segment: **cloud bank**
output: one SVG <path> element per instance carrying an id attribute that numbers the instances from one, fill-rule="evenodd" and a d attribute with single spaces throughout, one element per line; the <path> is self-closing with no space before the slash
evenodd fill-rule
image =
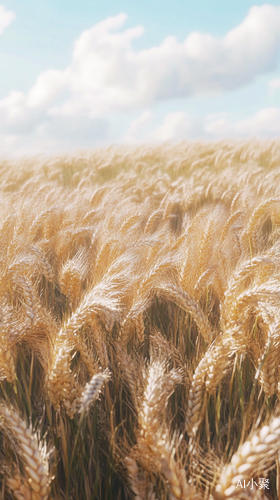
<path id="1" fill-rule="evenodd" d="M 243 22 L 227 33 L 224 37 L 218 38 L 206 33 L 191 32 L 182 43 L 172 36 L 166 37 L 160 45 L 137 51 L 133 48 L 133 41 L 144 35 L 144 29 L 141 25 L 127 29 L 123 28 L 128 16 L 123 13 L 106 19 L 83 32 L 75 43 L 70 64 L 62 70 L 49 69 L 41 73 L 27 94 L 15 89 L 0 101 L 0 134 L 12 141 L 17 137 L 36 137 L 50 141 L 72 141 L 76 135 L 77 147 L 79 135 L 87 136 L 94 146 L 94 138 L 105 141 L 109 136 L 109 115 L 136 112 L 178 98 L 189 98 L 196 95 L 209 96 L 231 91 L 253 82 L 261 75 L 276 69 L 280 61 L 280 6 L 265 5 L 251 8 Z M 253 119 L 232 123 L 226 118 L 211 120 L 190 117 L 183 112 L 168 114 L 161 126 L 153 131 L 152 136 L 166 140 L 174 136 L 196 137 L 200 135 L 218 136 L 227 133 L 243 134 L 246 128 L 253 133 L 263 130 L 274 134 L 278 129 L 278 109 L 261 110 Z M 125 135 L 126 140 L 134 140 L 137 130 L 147 126 L 151 111 L 147 111 L 131 124 Z M 12 21 L 14 14 L 0 7 L 0 32 Z M 271 82 L 271 88 L 278 88 L 279 80 Z"/>
<path id="2" fill-rule="evenodd" d="M 123 142 L 134 144 L 141 142 L 158 142 L 171 141 L 175 142 L 185 139 L 209 139 L 232 138 L 240 139 L 257 137 L 274 138 L 280 136 L 280 108 L 275 107 L 261 109 L 256 113 L 242 120 L 232 120 L 225 114 L 207 115 L 203 117 L 197 117 L 185 112 L 173 112 L 166 114 L 160 125 L 156 127 L 156 115 L 147 110 L 141 114 L 138 118 L 133 121 L 128 129 L 121 139 Z"/>

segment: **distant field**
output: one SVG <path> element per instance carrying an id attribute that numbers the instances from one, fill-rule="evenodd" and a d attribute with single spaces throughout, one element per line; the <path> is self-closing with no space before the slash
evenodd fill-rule
<path id="1" fill-rule="evenodd" d="M 183 143 L 173 146 L 113 147 L 68 157 L 36 158 L 0 163 L 0 499 L 110 500 L 243 499 L 275 499 L 280 497 L 280 368 L 280 142 L 233 142 Z"/>

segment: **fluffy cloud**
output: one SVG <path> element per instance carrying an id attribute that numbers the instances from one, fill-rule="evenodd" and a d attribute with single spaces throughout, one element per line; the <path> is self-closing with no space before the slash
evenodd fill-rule
<path id="1" fill-rule="evenodd" d="M 23 98 L 21 105 L 10 97 L 2 102 L 2 112 L 9 100 L 14 111 L 7 108 L 7 120 L 11 121 L 11 115 L 19 113 L 28 113 L 30 109 L 45 109 L 47 114 L 99 116 L 105 113 L 116 113 L 126 111 L 149 105 L 157 101 L 190 96 L 197 94 L 231 90 L 254 81 L 257 76 L 278 67 L 280 53 L 280 7 L 265 5 L 251 8 L 247 16 L 241 24 L 227 33 L 222 39 L 208 34 L 193 32 L 181 43 L 174 37 L 166 37 L 160 45 L 136 52 L 131 45 L 134 39 L 143 35 L 144 31 L 142 26 L 126 29 L 122 29 L 127 17 L 123 13 L 105 20 L 83 32 L 75 44 L 71 64 L 63 70 L 48 70 L 39 75 L 33 87 Z"/>
<path id="2" fill-rule="evenodd" d="M 241 120 L 234 120 L 225 113 L 197 117 L 185 112 L 173 112 L 166 114 L 161 121 L 156 113 L 150 110 L 146 110 L 133 120 L 125 132 L 116 134 L 110 130 L 110 122 L 104 118 L 70 117 L 66 120 L 64 116 L 51 116 L 39 122 L 34 121 L 34 127 L 31 132 L 26 129 L 24 135 L 19 129 L 0 135 L 0 141 L 1 145 L 0 156 L 20 156 L 24 154 L 30 154 L 71 151 L 80 148 L 90 148 L 94 146 L 107 146 L 112 143 L 133 144 L 146 143 L 177 142 L 183 140 L 199 139 L 206 140 L 217 140 L 225 138 L 246 139 L 255 137 L 272 138 L 280 138 L 280 108 L 265 108 L 250 116 Z"/>
<path id="3" fill-rule="evenodd" d="M 5 7 L 2 5 L 0 5 L 0 36 L 4 31 L 11 23 L 15 18 L 15 15 L 13 11 L 7 11 Z"/>
<path id="4" fill-rule="evenodd" d="M 151 139 L 156 140 L 161 142 L 164 141 L 174 140 L 179 141 L 187 138 L 192 139 L 199 137 L 202 133 L 202 126 L 201 119 L 190 115 L 184 112 L 173 112 L 166 115 L 164 119 L 163 124 L 155 128 L 155 129 L 151 134 Z"/>
<path id="5" fill-rule="evenodd" d="M 223 38 L 217 38 L 208 34 L 193 32 L 181 43 L 174 37 L 169 36 L 158 46 L 136 52 L 132 46 L 133 40 L 143 34 L 144 30 L 142 26 L 116 32 L 122 28 L 127 16 L 123 14 L 107 19 L 82 33 L 76 43 L 71 64 L 65 70 L 62 79 L 66 77 L 70 98 L 66 99 L 63 105 L 54 109 L 55 113 L 72 114 L 79 112 L 87 113 L 92 116 L 108 112 L 117 112 L 148 105 L 156 101 L 181 97 L 187 97 L 197 94 L 232 90 L 254 81 L 257 76 L 278 67 L 280 52 L 280 7 L 264 5 L 251 8 L 247 16 L 241 24 L 227 33 Z"/>
<path id="6" fill-rule="evenodd" d="M 244 138 L 260 136 L 270 138 L 279 137 L 280 133 L 280 108 L 273 107 L 271 108 L 265 108 L 260 110 L 250 117 L 233 122 L 226 118 L 210 119 L 206 119 L 206 123 L 204 129 L 206 133 L 211 137 L 231 137 Z"/>
<path id="7" fill-rule="evenodd" d="M 187 138 L 189 139 L 196 138 L 204 134 L 203 129 L 203 121 L 201 118 L 197 118 L 185 112 L 173 112 L 166 114 L 161 125 L 154 125 L 158 120 L 156 114 L 151 112 L 150 110 L 146 110 L 137 118 L 132 121 L 128 129 L 122 137 L 121 141 L 134 144 L 140 142 L 150 142 L 179 141 Z"/>
<path id="8" fill-rule="evenodd" d="M 156 115 L 147 111 L 132 122 L 126 133 L 122 137 L 121 141 L 128 143 L 151 142 L 159 142 L 168 141 L 175 142 L 187 139 L 215 139 L 230 138 L 243 139 L 256 137 L 273 138 L 279 138 L 280 132 L 280 108 L 263 108 L 253 115 L 244 119 L 233 121 L 225 114 L 208 115 L 201 117 L 196 117 L 184 112 L 174 112 L 166 114 L 161 124 L 157 125 Z"/>
<path id="9" fill-rule="evenodd" d="M 81 148 L 86 149 L 102 146 L 110 144 L 110 125 L 108 121 L 102 118 L 91 119 L 71 117 L 66 120 L 64 117 L 51 117 L 35 124 L 30 130 L 24 127 L 1 133 L 0 131 L 0 160 L 4 157 L 20 157 L 23 155 L 34 155 L 42 153 L 47 154 L 58 153 L 67 153 Z"/>
<path id="10" fill-rule="evenodd" d="M 61 70 L 49 69 L 41 73 L 27 93 L 13 90 L 0 102 L 0 133 L 8 139 L 23 136 L 45 137 L 48 142 L 76 133 L 77 147 L 81 146 L 77 137 L 96 137 L 98 141 L 108 136 L 108 117 L 150 108 L 154 104 L 177 98 L 187 98 L 199 94 L 209 95 L 232 90 L 253 82 L 260 75 L 277 68 L 280 58 L 280 6 L 265 5 L 251 8 L 242 23 L 220 38 L 205 33 L 193 32 L 181 43 L 173 36 L 166 37 L 160 45 L 137 51 L 133 48 L 133 41 L 145 33 L 142 25 L 127 29 L 123 27 L 128 16 L 123 13 L 105 20 L 84 31 L 75 43 L 70 65 Z M 232 131 L 237 134 L 244 134 L 242 122 L 233 124 L 225 117 L 206 122 L 181 112 L 168 114 L 163 123 L 151 130 L 152 137 L 164 140 L 202 135 L 214 136 Z M 151 111 L 144 111 L 140 117 L 132 122 L 125 136 L 126 141 L 133 141 L 137 135 L 145 134 L 146 127 L 152 127 Z M 266 117 L 257 115 L 255 125 L 247 121 L 244 126 L 256 131 L 264 127 L 268 132 L 269 124 L 264 125 Z M 14 14 L 0 7 L 0 28 L 12 20 Z M 269 111 L 273 121 L 277 124 L 277 118 Z M 117 140 L 121 132 L 117 131 L 113 140 Z M 277 87 L 278 83 L 273 82 L 272 87 Z"/>

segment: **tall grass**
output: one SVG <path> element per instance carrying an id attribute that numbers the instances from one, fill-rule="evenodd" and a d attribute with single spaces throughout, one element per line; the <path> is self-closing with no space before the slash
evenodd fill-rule
<path id="1" fill-rule="evenodd" d="M 0 498 L 21 500 L 168 499 L 278 498 L 280 494 L 279 458 L 280 336 L 280 142 L 248 142 L 194 143 L 132 148 L 116 147 L 68 157 L 39 158 L 1 162 L 0 171 Z M 258 478 L 269 479 L 269 490 L 256 488 Z M 238 481 L 252 482 L 253 489 L 237 488 Z"/>

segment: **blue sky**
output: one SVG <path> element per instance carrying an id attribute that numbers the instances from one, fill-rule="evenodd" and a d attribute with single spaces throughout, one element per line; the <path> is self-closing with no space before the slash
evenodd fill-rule
<path id="1" fill-rule="evenodd" d="M 228 1 L 222 0 L 171 1 L 155 0 L 136 2 L 103 0 L 99 3 L 88 0 L 81 2 L 74 0 L 4 0 L 0 7 L 0 156 L 61 152 L 116 143 L 176 141 L 184 139 L 205 139 L 265 137 L 280 137 L 280 3 L 275 1 L 267 3 L 245 0 Z"/>

